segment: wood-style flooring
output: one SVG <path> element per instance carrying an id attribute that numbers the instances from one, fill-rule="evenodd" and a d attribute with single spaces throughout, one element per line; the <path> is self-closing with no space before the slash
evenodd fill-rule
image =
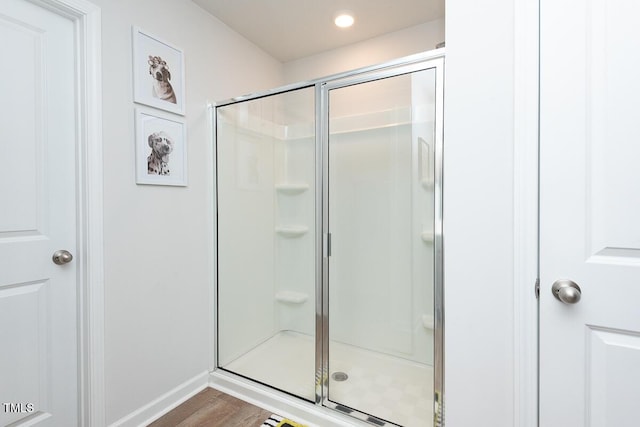
<path id="1" fill-rule="evenodd" d="M 147 427 L 258 427 L 262 425 L 263 421 L 270 417 L 272 412 L 263 409 L 211 388 L 206 388 L 182 404 L 152 423 Z"/>

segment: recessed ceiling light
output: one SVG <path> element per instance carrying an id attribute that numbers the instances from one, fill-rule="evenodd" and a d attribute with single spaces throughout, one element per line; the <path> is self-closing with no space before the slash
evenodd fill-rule
<path id="1" fill-rule="evenodd" d="M 354 21 L 354 18 L 351 12 L 344 11 L 337 14 L 334 21 L 336 26 L 340 27 L 341 28 L 347 28 L 353 25 Z"/>

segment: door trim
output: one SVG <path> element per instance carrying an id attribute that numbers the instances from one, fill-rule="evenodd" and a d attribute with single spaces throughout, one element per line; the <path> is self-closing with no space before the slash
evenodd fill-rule
<path id="1" fill-rule="evenodd" d="M 76 167 L 78 172 L 76 186 L 77 204 L 76 208 L 77 218 L 78 302 L 78 341 L 79 363 L 78 369 L 79 387 L 78 416 L 79 424 L 100 427 L 105 426 L 104 361 L 104 278 L 103 245 L 103 183 L 101 65 L 101 8 L 85 0 L 28 0 L 33 3 L 46 8 L 72 21 L 75 28 L 75 53 L 77 76 L 77 116 Z"/>
<path id="2" fill-rule="evenodd" d="M 514 87 L 513 199 L 514 217 L 513 231 L 514 241 L 513 299 L 514 339 L 513 357 L 514 367 L 514 392 L 513 425 L 521 427 L 538 427 L 538 300 L 535 295 L 535 284 L 538 277 L 538 218 L 539 140 L 539 1 L 517 0 L 514 4 Z"/>

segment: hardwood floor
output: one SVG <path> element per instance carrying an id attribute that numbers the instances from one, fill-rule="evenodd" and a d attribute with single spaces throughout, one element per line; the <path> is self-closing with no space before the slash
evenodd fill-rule
<path id="1" fill-rule="evenodd" d="M 208 387 L 148 426 L 149 427 L 259 427 L 273 413 L 250 404 L 214 389 Z"/>

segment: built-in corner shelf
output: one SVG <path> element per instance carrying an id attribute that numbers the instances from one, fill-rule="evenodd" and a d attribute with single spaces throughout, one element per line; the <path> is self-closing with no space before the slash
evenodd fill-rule
<path id="1" fill-rule="evenodd" d="M 424 242 L 428 243 L 432 243 L 434 240 L 434 233 L 431 231 L 423 231 L 421 234 L 421 238 Z"/>
<path id="2" fill-rule="evenodd" d="M 434 318 L 433 315 L 424 314 L 423 316 L 422 314 L 422 324 L 425 329 L 429 330 L 433 330 L 435 326 Z"/>
<path id="3" fill-rule="evenodd" d="M 275 229 L 276 233 L 284 237 L 290 238 L 299 237 L 303 235 L 308 232 L 308 227 L 301 225 L 288 225 L 286 226 L 277 226 Z"/>
<path id="4" fill-rule="evenodd" d="M 281 183 L 275 185 L 276 191 L 283 194 L 292 195 L 296 195 L 308 190 L 310 184 L 304 183 Z"/>
<path id="5" fill-rule="evenodd" d="M 292 304 L 301 304 L 307 301 L 308 295 L 303 293 L 292 291 L 280 291 L 275 294 L 275 299 L 280 302 Z"/>

